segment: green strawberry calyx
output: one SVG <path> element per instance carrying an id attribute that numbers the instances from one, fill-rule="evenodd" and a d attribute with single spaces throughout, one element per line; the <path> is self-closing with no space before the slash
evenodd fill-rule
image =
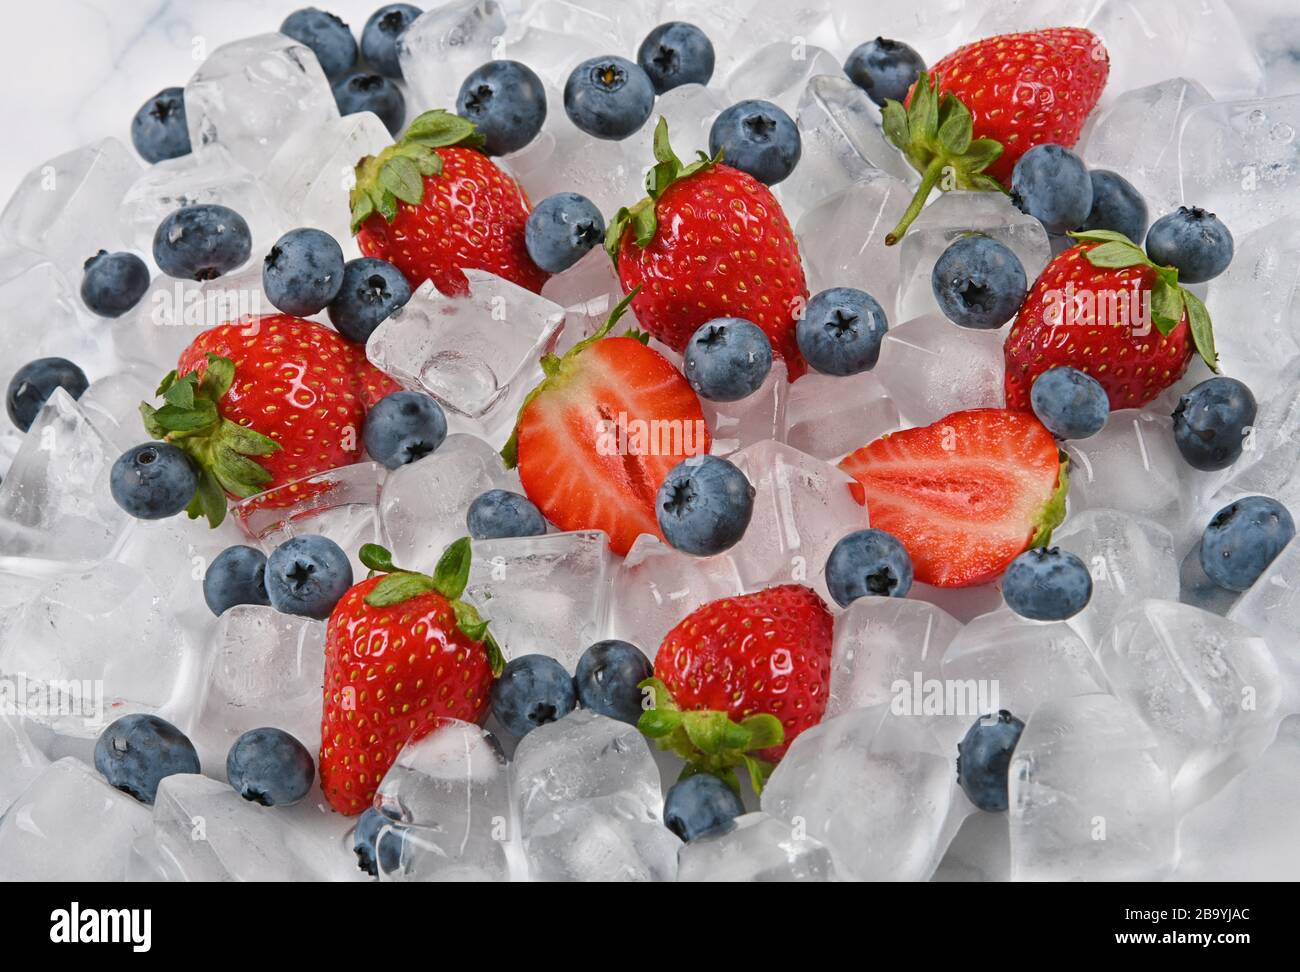
<path id="1" fill-rule="evenodd" d="M 1003 145 L 992 138 L 973 138 L 973 116 L 965 104 L 952 93 L 939 93 L 939 79 L 924 71 L 919 73 L 908 106 L 890 98 L 882 109 L 882 128 L 885 136 L 922 175 L 921 183 L 900 221 L 885 238 L 886 245 L 896 245 L 920 213 L 934 188 L 946 191 L 957 189 L 1005 192 L 1005 188 L 984 170 L 1003 154 Z"/>
<path id="2" fill-rule="evenodd" d="M 1162 336 L 1168 336 L 1186 318 L 1195 348 L 1208 367 L 1215 372 L 1219 370 L 1212 323 L 1208 310 L 1200 299 L 1178 283 L 1178 271 L 1174 267 L 1156 265 L 1139 246 L 1121 233 L 1111 230 L 1100 229 L 1068 233 L 1078 243 L 1099 243 L 1083 254 L 1089 263 L 1100 269 L 1120 269 L 1144 265 L 1155 272 L 1155 280 L 1151 293 L 1151 315 L 1153 325 Z"/>
<path id="3" fill-rule="evenodd" d="M 629 228 L 633 231 L 636 245 L 643 249 L 651 243 L 657 230 L 656 203 L 671 186 L 719 163 L 722 159 L 722 152 L 711 158 L 701 150 L 695 162 L 684 164 L 673 151 L 669 140 L 667 119 L 661 116 L 654 131 L 653 148 L 656 163 L 648 172 L 646 178 L 647 196 L 631 207 L 622 207 L 615 214 L 606 231 L 605 248 L 612 260 L 617 263 L 619 250 L 625 233 Z"/>
<path id="4" fill-rule="evenodd" d="M 424 178 L 441 175 L 443 162 L 436 149 L 454 147 L 483 148 L 486 140 L 471 121 L 441 109 L 426 112 L 415 118 L 400 139 L 377 155 L 364 157 L 355 168 L 356 183 L 350 193 L 351 229 L 354 234 L 367 219 L 377 213 L 390 223 L 396 218 L 400 202 L 418 206 L 424 198 Z"/>
<path id="5" fill-rule="evenodd" d="M 472 556 L 471 543 L 469 537 L 462 537 L 449 545 L 441 556 L 432 575 L 402 569 L 394 566 L 390 551 L 378 544 L 365 544 L 359 550 L 359 560 L 375 574 L 385 575 L 363 599 L 368 606 L 379 608 L 391 606 L 428 593 L 439 594 L 448 601 L 455 615 L 458 629 L 471 640 L 482 643 L 494 677 L 499 676 L 504 668 L 504 660 L 499 646 L 475 607 L 461 599 L 468 581 Z"/>
<path id="6" fill-rule="evenodd" d="M 282 447 L 273 439 L 222 417 L 218 405 L 233 383 L 236 369 L 232 360 L 209 353 L 201 379 L 197 371 L 181 376 L 174 370 L 165 376 L 155 393 L 164 400 L 160 407 L 141 402 L 139 409 L 146 432 L 154 439 L 167 442 L 183 450 L 193 462 L 199 475 L 199 486 L 185 513 L 192 519 L 206 517 L 212 529 L 219 526 L 227 514 L 227 493 L 243 499 L 261 492 L 273 479 L 272 474 L 252 457 L 269 455 Z"/>
<path id="7" fill-rule="evenodd" d="M 1052 495 L 1044 505 L 1034 523 L 1034 532 L 1029 544 L 1030 548 L 1045 547 L 1049 544 L 1054 530 L 1064 521 L 1066 514 L 1066 502 L 1069 485 L 1069 459 L 1067 453 L 1059 452 L 1059 468 L 1057 485 Z"/>
<path id="8" fill-rule="evenodd" d="M 773 769 L 773 764 L 754 755 L 755 751 L 771 748 L 784 742 L 784 729 L 779 719 L 767 713 L 751 715 L 737 723 L 720 710 L 681 710 L 665 684 L 657 678 L 650 678 L 638 684 L 643 691 L 648 691 L 652 706 L 645 710 L 638 721 L 638 729 L 662 750 L 671 751 L 686 761 L 682 779 L 703 772 L 718 776 L 739 793 L 743 771 L 756 793 L 760 793 Z"/>

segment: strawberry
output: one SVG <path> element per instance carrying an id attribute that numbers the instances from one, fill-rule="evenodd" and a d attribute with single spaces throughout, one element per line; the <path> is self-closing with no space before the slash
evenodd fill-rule
<path id="1" fill-rule="evenodd" d="M 608 336 L 633 297 L 628 297 L 617 306 L 599 331 L 576 345 L 561 358 L 549 354 L 541 361 L 546 378 L 529 393 L 520 411 L 515 431 L 501 453 L 508 466 L 517 466 L 525 494 L 561 530 L 604 530 L 614 551 L 624 555 L 641 532 L 661 536 L 655 513 L 655 495 L 670 470 L 687 456 L 708 454 L 711 439 L 697 395 L 668 359 L 647 346 L 644 335 Z"/>
<path id="2" fill-rule="evenodd" d="M 1081 242 L 1053 258 L 1030 290 L 1010 330 L 1004 348 L 1007 407 L 1030 410 L 1030 390 L 1038 375 L 1054 366 L 1070 366 L 1091 375 L 1106 389 L 1112 410 L 1145 405 L 1182 376 L 1195 348 L 1212 370 L 1217 368 L 1211 320 L 1202 301 L 1178 285 L 1177 270 L 1153 264 L 1142 249 L 1117 232 L 1100 230 L 1070 234 Z"/>
<path id="3" fill-rule="evenodd" d="M 1051 433 L 1030 413 L 991 408 L 955 412 L 929 426 L 887 434 L 847 456 L 838 465 L 857 481 L 855 497 L 867 506 L 872 526 L 894 535 L 904 544 L 913 562 L 915 580 L 941 587 L 962 587 L 986 583 L 998 577 L 1014 558 L 1029 548 L 1047 545 L 1052 531 L 1064 518 L 1068 466 Z"/>
<path id="4" fill-rule="evenodd" d="M 487 715 L 493 678 L 503 667 L 499 650 L 474 608 L 459 599 L 468 579 L 471 555 L 468 537 L 450 544 L 431 576 L 394 569 L 387 551 L 373 543 L 361 547 L 361 560 L 380 574 L 354 585 L 339 601 L 328 619 L 319 769 L 322 789 L 333 808 L 347 816 L 362 812 L 370 805 L 378 785 L 404 745 L 427 734 L 448 718 L 479 724 Z"/>
<path id="5" fill-rule="evenodd" d="M 732 316 L 750 320 L 767 334 L 775 351 L 785 360 L 790 382 L 807 370 L 795 340 L 796 316 L 808 295 L 797 243 L 787 218 L 769 189 L 751 176 L 700 154 L 699 160 L 684 167 L 669 145 L 666 120 L 661 119 L 655 131 L 654 152 L 657 163 L 647 177 L 649 196 L 630 209 L 620 209 L 608 228 L 605 247 L 616 263 L 625 294 L 641 288 L 632 306 L 641 327 L 679 353 L 697 328 L 714 318 Z"/>
<path id="6" fill-rule="evenodd" d="M 357 164 L 355 188 L 351 192 L 352 228 L 363 255 L 385 259 L 399 268 L 414 289 L 428 279 L 443 294 L 461 297 L 469 292 L 462 268 L 485 270 L 534 292 L 539 292 L 548 275 L 533 263 L 525 247 L 525 227 L 531 206 L 522 188 L 481 151 L 485 140 L 470 121 L 438 109 L 418 116 L 396 144 Z"/>
<path id="7" fill-rule="evenodd" d="M 654 676 L 643 685 L 653 689 L 655 706 L 644 713 L 638 726 L 663 749 L 674 751 L 688 761 L 688 772 L 703 771 L 724 775 L 746 768 L 756 792 L 797 735 L 821 721 L 828 703 L 834 620 L 823 600 L 808 587 L 791 584 L 709 602 L 692 612 L 667 634 L 655 657 Z"/>
<path id="8" fill-rule="evenodd" d="M 887 138 L 898 147 L 924 177 L 911 205 L 885 242 L 891 245 L 902 237 L 935 187 L 1000 191 L 1008 185 L 1014 165 L 1029 148 L 1049 142 L 1072 148 L 1088 116 L 1098 102 L 1109 72 L 1108 54 L 1098 36 L 1083 28 L 1055 28 L 990 37 L 965 46 L 939 60 L 928 73 L 922 72 L 904 104 L 890 100 L 882 110 L 882 125 Z"/>

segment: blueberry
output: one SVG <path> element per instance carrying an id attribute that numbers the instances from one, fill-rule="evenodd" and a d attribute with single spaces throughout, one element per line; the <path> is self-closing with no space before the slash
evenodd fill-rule
<path id="1" fill-rule="evenodd" d="M 847 376 L 870 370 L 878 360 L 882 340 L 888 327 L 886 315 L 880 304 L 870 295 L 854 288 L 838 287 L 817 293 L 809 301 L 796 325 L 796 339 L 801 353 L 810 367 L 821 373 L 838 376 Z"/>
<path id="2" fill-rule="evenodd" d="M 477 496 L 471 504 L 467 513 L 467 529 L 472 538 L 478 540 L 542 535 L 546 533 L 546 522 L 540 510 L 524 496 L 503 489 L 491 489 Z"/>
<path id="3" fill-rule="evenodd" d="M 1093 586 L 1091 577 L 1083 561 L 1074 554 L 1055 547 L 1038 547 L 1026 551 L 1015 558 L 1007 568 L 1002 579 L 1003 594 L 1007 605 L 1013 612 L 1028 619 L 1042 621 L 1061 621 L 1078 614 L 1090 601 Z"/>
<path id="4" fill-rule="evenodd" d="M 633 725 L 637 724 L 643 711 L 643 691 L 637 686 L 653 676 L 653 665 L 641 650 L 634 645 L 622 640 L 604 640 L 591 645 L 579 659 L 574 678 L 578 700 L 583 707 L 599 714 Z"/>
<path id="5" fill-rule="evenodd" d="M 645 38 L 637 51 L 637 62 L 650 78 L 656 93 L 661 94 L 673 88 L 690 83 L 707 85 L 713 74 L 715 63 L 715 53 L 712 43 L 704 32 L 693 24 L 677 21 L 657 25 Z"/>
<path id="6" fill-rule="evenodd" d="M 655 92 L 649 77 L 639 66 L 621 57 L 611 55 L 586 60 L 577 66 L 568 77 L 564 90 L 564 104 L 567 115 L 577 128 L 594 137 L 609 140 L 621 140 L 638 131 L 650 116 L 654 104 Z"/>
<path id="7" fill-rule="evenodd" d="M 226 763 L 227 777 L 232 787 L 245 799 L 263 806 L 285 806 L 299 802 L 310 792 L 315 776 L 315 765 L 309 750 L 294 736 L 278 728 L 264 727 L 250 730 L 239 736 L 228 752 Z"/>
<path id="8" fill-rule="evenodd" d="M 415 391 L 399 391 L 387 395 L 373 406 L 366 415 L 363 431 L 363 440 L 368 454 L 389 469 L 395 469 L 418 460 L 434 452 L 444 442 L 447 432 L 446 418 L 441 406 L 430 396 Z"/>
<path id="9" fill-rule="evenodd" d="M 1028 283 L 1023 266 L 1013 251 L 997 240 L 981 235 L 969 235 L 957 239 L 947 247 L 936 262 L 931 274 L 932 291 L 943 313 L 957 325 L 975 329 L 998 329 L 1015 315 L 1026 295 Z"/>
<path id="10" fill-rule="evenodd" d="M 1148 256 L 1155 263 L 1162 266 L 1172 266 L 1178 270 L 1180 283 L 1203 283 L 1219 275 L 1229 266 L 1234 253 L 1234 242 L 1231 232 L 1214 214 L 1197 207 L 1180 207 L 1176 212 L 1165 215 L 1156 221 L 1148 231 L 1145 244 Z"/>
<path id="11" fill-rule="evenodd" d="M 358 48 L 350 27 L 336 16 L 313 7 L 308 7 L 293 12 L 282 23 L 279 32 L 300 42 L 312 50 L 326 76 L 333 79 L 349 71 L 356 63 Z"/>
<path id="12" fill-rule="evenodd" d="M 758 390 L 771 370 L 772 350 L 768 337 L 756 324 L 740 318 L 728 317 L 715 319 L 700 326 L 688 341 L 684 357 L 684 374 L 694 390 L 704 398 L 714 401 L 733 402 L 747 397 Z"/>
<path id="13" fill-rule="evenodd" d="M 63 388 L 73 399 L 79 399 L 88 387 L 88 381 L 80 367 L 68 360 L 56 357 L 35 359 L 23 366 L 14 374 L 7 391 L 6 404 L 9 417 L 16 427 L 24 432 L 28 430 L 45 403 L 56 388 Z"/>
<path id="14" fill-rule="evenodd" d="M 657 493 L 655 506 L 658 523 L 667 542 L 676 549 L 699 556 L 709 556 L 730 548 L 743 537 L 752 516 L 755 490 L 741 471 L 729 461 L 715 456 L 705 455 L 691 457 L 679 462 L 666 476 Z"/>
<path id="15" fill-rule="evenodd" d="M 1093 436 L 1105 426 L 1109 413 L 1109 401 L 1105 389 L 1094 378 L 1074 368 L 1062 366 L 1046 370 L 1035 381 L 1031 390 L 1031 403 L 1034 413 L 1048 430 L 1059 439 L 1081 439 Z"/>
<path id="16" fill-rule="evenodd" d="M 1263 496 L 1248 496 L 1233 502 L 1216 513 L 1207 526 L 1201 539 L 1201 563 L 1206 574 L 1213 582 L 1227 590 L 1241 592 L 1247 591 L 1295 535 L 1295 524 L 1289 511 L 1275 499 Z"/>
<path id="17" fill-rule="evenodd" d="M 690 842 L 704 835 L 724 830 L 745 811 L 740 797 L 721 779 L 709 773 L 700 772 L 679 781 L 669 789 L 664 802 L 664 824 L 683 841 Z"/>
<path id="18" fill-rule="evenodd" d="M 402 71 L 398 54 L 398 41 L 408 26 L 424 12 L 420 8 L 408 3 L 395 3 L 381 6 L 365 23 L 361 36 L 360 49 L 365 60 L 380 73 L 390 78 L 402 79 Z"/>
<path id="19" fill-rule="evenodd" d="M 514 152 L 528 145 L 539 133 L 547 115 L 547 100 L 544 84 L 534 71 L 522 63 L 511 60 L 493 60 L 482 65 L 469 74 L 460 87 L 456 103 L 457 113 L 473 122 L 486 140 L 485 149 L 487 154 L 497 156 Z"/>
<path id="20" fill-rule="evenodd" d="M 854 49 L 844 63 L 845 74 L 859 87 L 863 89 L 876 105 L 882 106 L 889 100 L 903 102 L 920 72 L 925 70 L 926 64 L 921 55 L 908 45 L 898 41 L 878 37 L 860 45 Z"/>
<path id="21" fill-rule="evenodd" d="M 163 442 L 148 442 L 124 452 L 115 462 L 110 473 L 110 491 L 115 502 L 131 516 L 139 519 L 154 520 L 174 516 L 186 509 L 198 489 L 199 475 L 189 456 L 176 446 Z"/>
<path id="22" fill-rule="evenodd" d="M 225 610 L 238 605 L 270 605 L 265 579 L 267 559 L 263 551 L 248 546 L 236 545 L 227 548 L 214 558 L 204 574 L 203 589 L 205 602 L 214 615 L 220 616 Z"/>
<path id="23" fill-rule="evenodd" d="M 957 772 L 959 785 L 973 804 L 980 809 L 989 812 L 1004 812 L 1009 806 L 1008 773 L 1011 759 L 1025 726 L 1024 722 L 1005 710 L 1000 710 L 996 716 L 984 715 L 972 725 L 958 745 Z"/>
<path id="24" fill-rule="evenodd" d="M 286 233 L 273 246 L 264 259 L 262 277 L 264 293 L 272 305 L 285 314 L 306 317 L 320 312 L 336 297 L 342 285 L 344 273 L 344 259 L 341 247 L 333 237 L 319 229 L 301 228 Z"/>
<path id="25" fill-rule="evenodd" d="M 603 241 L 605 230 L 604 220 L 598 208 L 587 197 L 571 192 L 562 192 L 543 199 L 530 214 L 525 227 L 525 243 L 529 255 L 535 264 L 548 273 L 560 273 L 572 266 L 587 252 Z"/>
<path id="26" fill-rule="evenodd" d="M 137 152 L 150 164 L 187 155 L 192 152 L 182 87 L 170 87 L 163 90 L 144 103 L 134 116 L 131 126 L 131 138 Z"/>
<path id="27" fill-rule="evenodd" d="M 353 582 L 352 566 L 347 555 L 334 541 L 319 535 L 304 535 L 290 539 L 274 550 L 268 559 L 266 571 L 266 586 L 271 606 L 282 613 L 324 620 L 329 617 L 334 607 Z"/>
<path id="28" fill-rule="evenodd" d="M 147 714 L 131 714 L 119 718 L 110 724 L 97 739 L 94 750 L 94 765 L 110 785 L 146 804 L 154 803 L 159 784 L 163 778 L 176 774 L 199 774 L 200 762 L 193 744 L 176 726 L 156 716 Z"/>
<path id="29" fill-rule="evenodd" d="M 1148 207 L 1141 193 L 1128 181 L 1116 173 L 1106 170 L 1090 170 L 1093 195 L 1091 210 L 1080 228 L 1084 230 L 1106 229 L 1121 233 L 1136 244 L 1141 245 L 1148 226 Z"/>
<path id="30" fill-rule="evenodd" d="M 331 88 L 340 114 L 347 115 L 368 112 L 375 114 L 394 137 L 400 133 L 405 122 L 406 102 L 401 90 L 393 80 L 376 73 L 353 73 L 337 81 Z"/>
<path id="31" fill-rule="evenodd" d="M 387 875 L 399 869 L 402 843 L 397 830 L 391 829 L 381 834 L 384 827 L 394 825 L 394 820 L 371 806 L 360 815 L 353 833 L 353 849 L 358 861 L 358 867 L 371 876 L 377 876 L 381 865 Z"/>
<path id="32" fill-rule="evenodd" d="M 492 712 L 501 724 L 517 738 L 521 738 L 537 727 L 558 720 L 576 708 L 576 696 L 573 679 L 558 661 L 548 655 L 532 654 L 516 658 L 507 663 L 501 675 L 493 684 L 491 691 Z"/>
<path id="33" fill-rule="evenodd" d="M 111 253 L 101 250 L 84 263 L 84 275 L 80 291 L 83 302 L 92 313 L 105 318 L 117 318 L 136 306 L 150 286 L 150 274 L 147 265 L 135 254 L 124 252 Z"/>
<path id="34" fill-rule="evenodd" d="M 1195 469 L 1209 471 L 1224 469 L 1233 464 L 1242 454 L 1245 438 L 1255 421 L 1257 409 L 1255 398 L 1249 388 L 1238 380 L 1227 377 L 1215 377 L 1202 382 L 1180 397 L 1173 414 L 1175 442 L 1184 459 Z"/>
<path id="35" fill-rule="evenodd" d="M 714 157 L 722 150 L 724 164 L 745 172 L 767 185 L 774 185 L 787 178 L 794 170 L 801 156 L 801 140 L 797 126 L 785 111 L 768 101 L 746 100 L 731 106 L 719 114 L 712 124 L 709 135 L 709 151 Z"/>
<path id="36" fill-rule="evenodd" d="M 910 556 L 901 542 L 890 533 L 871 528 L 847 534 L 834 545 L 826 564 L 826 580 L 831 595 L 842 608 L 856 600 L 866 596 L 905 597 L 913 584 L 913 567 Z"/>
<path id="37" fill-rule="evenodd" d="M 1020 158 L 1013 169 L 1010 194 L 1012 202 L 1023 212 L 1038 219 L 1049 233 L 1065 233 L 1082 225 L 1092 211 L 1093 195 L 1092 182 L 1085 164 L 1076 154 L 1059 145 L 1049 143 L 1033 147 Z"/>
<path id="38" fill-rule="evenodd" d="M 367 257 L 349 261 L 345 264 L 340 291 L 328 307 L 328 316 L 335 329 L 347 339 L 362 344 L 366 343 L 373 331 L 396 310 L 404 306 L 411 297 L 411 288 L 404 275 L 393 265 L 381 259 Z"/>
<path id="39" fill-rule="evenodd" d="M 214 279 L 245 264 L 251 255 L 252 239 L 248 224 L 239 214 L 224 206 L 213 204 L 204 204 L 186 207 L 169 214 L 158 227 L 153 240 L 153 254 L 155 262 L 164 273 L 174 278 L 201 281 Z"/>

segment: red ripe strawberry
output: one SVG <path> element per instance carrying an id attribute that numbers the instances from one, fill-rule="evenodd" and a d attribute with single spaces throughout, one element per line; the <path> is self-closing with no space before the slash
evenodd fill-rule
<path id="1" fill-rule="evenodd" d="M 1054 257 L 1032 287 L 1011 327 L 1004 348 L 1007 407 L 1029 410 L 1032 382 L 1045 370 L 1066 365 L 1091 375 L 1107 390 L 1111 410 L 1145 405 L 1182 376 L 1195 348 L 1213 370 L 1217 367 L 1210 317 L 1202 301 L 1178 285 L 1176 269 L 1155 266 L 1138 246 L 1112 230 L 1072 234 L 1082 242 Z"/>
<path id="2" fill-rule="evenodd" d="M 1000 189 L 1009 182 L 1014 165 L 1028 149 L 1047 142 L 1073 148 L 1088 116 L 1098 102 L 1109 72 L 1108 54 L 1098 36 L 1083 28 L 1055 28 L 990 37 L 965 46 L 939 60 L 928 73 L 921 74 L 905 105 L 889 101 L 881 113 L 884 132 L 924 177 L 912 205 L 885 242 L 896 242 L 919 213 L 932 189 Z"/>
<path id="3" fill-rule="evenodd" d="M 385 259 L 399 268 L 414 289 L 428 279 L 444 294 L 461 297 L 469 292 L 462 268 L 485 270 L 537 293 L 548 277 L 528 256 L 523 236 L 531 206 L 522 188 L 481 151 L 483 138 L 467 120 L 440 110 L 425 113 L 414 120 L 400 141 L 374 157 L 364 158 L 356 168 L 357 183 L 351 197 L 353 230 L 363 255 Z"/>
<path id="4" fill-rule="evenodd" d="M 1068 480 L 1066 465 L 1051 434 L 1033 415 L 1004 409 L 975 409 L 951 414 L 932 425 L 888 434 L 850 454 L 838 465 L 859 483 L 854 495 L 867 505 L 872 526 L 892 534 L 904 544 L 912 560 L 916 580 L 940 587 L 962 587 L 986 583 L 998 577 L 1013 559 L 1028 548 L 1045 545 L 1064 516 Z"/>
<path id="5" fill-rule="evenodd" d="M 465 537 L 448 547 L 432 576 L 394 570 L 387 551 L 373 544 L 362 547 L 361 558 L 369 568 L 389 572 L 357 583 L 337 603 L 328 621 L 319 767 L 322 790 L 338 812 L 351 816 L 369 808 L 378 784 L 406 742 L 421 738 L 448 718 L 478 724 L 487 714 L 493 677 L 501 671 L 502 660 L 494 641 L 474 609 L 459 599 L 469 576 L 470 542 Z"/>
<path id="6" fill-rule="evenodd" d="M 796 315 L 808 295 L 797 243 L 787 218 L 769 188 L 748 174 L 704 157 L 685 168 L 669 146 L 666 121 L 661 119 L 654 135 L 656 164 L 649 177 L 650 195 L 632 208 L 620 210 L 610 225 L 605 246 L 616 263 L 625 294 L 641 288 L 632 305 L 640 325 L 659 340 L 679 353 L 699 326 L 718 317 L 740 317 L 755 323 L 768 335 L 774 350 L 785 360 L 791 382 L 806 370 L 795 339 Z"/>
<path id="7" fill-rule="evenodd" d="M 626 298 L 597 333 L 581 342 L 561 358 L 549 356 L 541 363 L 547 377 L 531 392 L 520 411 L 515 431 L 502 453 L 507 465 L 516 465 L 527 497 L 561 530 L 604 530 L 614 551 L 624 555 L 640 533 L 660 535 L 655 512 L 655 495 L 670 470 L 687 456 L 708 454 L 711 440 L 698 397 L 674 366 L 637 336 L 607 336 L 628 305 Z"/>
<path id="8" fill-rule="evenodd" d="M 644 714 L 639 724 L 644 733 L 687 760 L 692 768 L 720 774 L 746 766 L 757 791 L 797 735 L 820 722 L 828 702 L 834 619 L 820 597 L 808 587 L 790 584 L 711 602 L 696 609 L 667 634 L 656 655 L 654 669 L 655 706 Z"/>

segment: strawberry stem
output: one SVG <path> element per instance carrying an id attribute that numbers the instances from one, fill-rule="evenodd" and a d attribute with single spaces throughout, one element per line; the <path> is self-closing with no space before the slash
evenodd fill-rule
<path id="1" fill-rule="evenodd" d="M 944 158 L 936 158 L 930 162 L 923 175 L 922 181 L 905 212 L 898 223 L 885 238 L 885 245 L 893 246 L 900 240 L 923 209 L 931 193 L 944 173 L 947 163 Z"/>

